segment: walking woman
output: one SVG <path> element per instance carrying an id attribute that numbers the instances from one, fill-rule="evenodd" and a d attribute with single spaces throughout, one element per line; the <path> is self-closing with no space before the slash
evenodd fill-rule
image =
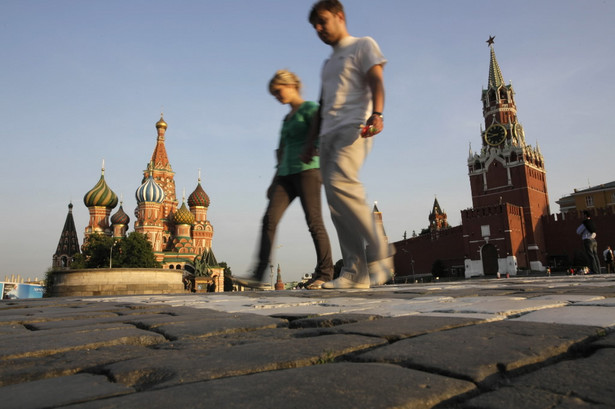
<path id="1" fill-rule="evenodd" d="M 323 221 L 321 207 L 321 186 L 322 182 L 318 156 L 313 156 L 309 163 L 302 162 L 301 158 L 308 136 L 312 118 L 318 112 L 318 104 L 310 101 L 304 101 L 301 95 L 301 81 L 297 75 L 287 70 L 278 70 L 269 83 L 269 91 L 279 102 L 290 107 L 290 111 L 284 118 L 280 134 L 279 146 L 276 152 L 277 162 L 277 169 L 272 182 L 267 191 L 269 202 L 262 221 L 262 231 L 257 263 L 250 277 L 238 277 L 234 280 L 243 286 L 255 288 L 264 288 L 262 281 L 269 263 L 277 226 L 284 213 L 293 200 L 298 197 L 301 203 L 309 230 L 313 240 L 317 257 L 317 264 L 311 280 L 306 283 L 306 289 L 320 289 L 323 283 L 333 279 L 333 268 L 330 243 Z"/>

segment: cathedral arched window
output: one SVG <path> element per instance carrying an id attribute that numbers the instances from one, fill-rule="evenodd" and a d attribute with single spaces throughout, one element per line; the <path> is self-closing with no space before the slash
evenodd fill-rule
<path id="1" fill-rule="evenodd" d="M 174 269 L 174 266 L 173 265 L 169 265 L 169 269 Z"/>

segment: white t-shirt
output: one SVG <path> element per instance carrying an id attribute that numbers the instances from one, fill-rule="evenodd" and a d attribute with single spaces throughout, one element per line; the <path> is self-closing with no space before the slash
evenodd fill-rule
<path id="1" fill-rule="evenodd" d="M 382 54 L 376 42 L 370 37 L 359 38 L 348 36 L 343 39 L 333 47 L 333 52 L 329 58 L 324 64 L 321 75 L 322 91 L 322 111 L 321 135 L 325 135 L 346 126 L 356 126 L 357 128 L 367 120 L 372 110 L 372 95 L 366 79 L 366 73 L 374 66 L 380 64 L 384 65 L 387 61 Z"/>

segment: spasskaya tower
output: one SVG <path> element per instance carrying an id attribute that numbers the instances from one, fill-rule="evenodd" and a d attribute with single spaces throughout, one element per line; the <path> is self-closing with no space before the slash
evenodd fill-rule
<path id="1" fill-rule="evenodd" d="M 495 55 L 493 36 L 487 42 L 490 49 L 490 58 L 488 84 L 481 97 L 484 121 L 484 130 L 481 126 L 481 150 L 474 153 L 470 147 L 468 163 L 473 208 L 461 211 L 466 245 L 466 277 L 469 271 L 476 273 L 470 275 L 495 274 L 499 271 L 509 271 L 512 267 L 542 270 L 546 260 L 545 244 L 542 217 L 549 214 L 549 209 L 544 158 L 539 148 L 527 144 L 523 127 L 518 119 L 515 93 L 511 84 L 506 84 Z"/>

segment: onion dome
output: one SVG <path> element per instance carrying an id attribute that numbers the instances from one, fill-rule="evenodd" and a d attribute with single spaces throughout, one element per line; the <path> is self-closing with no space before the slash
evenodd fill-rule
<path id="1" fill-rule="evenodd" d="M 188 209 L 185 200 L 182 205 L 178 211 L 174 213 L 173 218 L 175 225 L 185 224 L 192 225 L 195 221 L 195 217 Z"/>
<path id="2" fill-rule="evenodd" d="M 136 191 L 135 195 L 138 203 L 149 202 L 162 203 L 165 198 L 165 194 L 163 189 L 156 183 L 151 174 L 146 180 Z"/>
<path id="3" fill-rule="evenodd" d="M 188 205 L 192 208 L 198 206 L 204 207 L 208 207 L 210 203 L 210 199 L 202 187 L 200 181 L 200 177 L 198 184 L 196 188 L 188 198 Z"/>
<path id="4" fill-rule="evenodd" d="M 114 208 L 118 202 L 118 198 L 116 194 L 109 188 L 105 181 L 104 176 L 104 166 L 102 169 L 101 176 L 98 182 L 90 191 L 86 193 L 83 200 L 86 207 L 104 206 L 110 209 Z"/>
<path id="5" fill-rule="evenodd" d="M 112 225 L 128 225 L 130 221 L 130 219 L 128 215 L 124 212 L 122 205 L 120 202 L 120 206 L 117 212 L 112 216 L 110 220 Z"/>
<path id="6" fill-rule="evenodd" d="M 167 123 L 164 120 L 162 114 L 160 119 L 156 124 L 156 128 L 164 128 L 166 131 L 167 127 Z"/>

